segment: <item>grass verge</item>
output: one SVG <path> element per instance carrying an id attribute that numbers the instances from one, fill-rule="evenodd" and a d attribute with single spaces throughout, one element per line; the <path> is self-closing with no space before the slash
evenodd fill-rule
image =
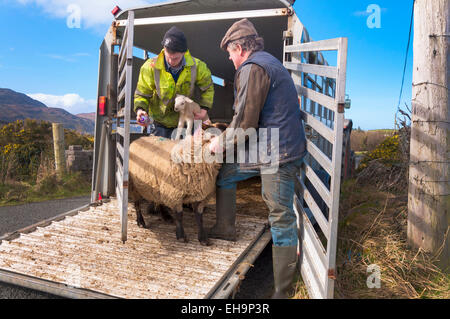
<path id="1" fill-rule="evenodd" d="M 59 176 L 53 173 L 45 176 L 41 180 L 34 184 L 24 182 L 10 181 L 0 185 L 0 206 L 4 206 L 15 205 L 33 202 L 39 202 L 49 200 L 89 195 L 90 193 L 91 184 L 89 178 L 78 172 L 74 173 L 69 173 Z"/>
<path id="2" fill-rule="evenodd" d="M 340 209 L 338 231 L 338 243 L 336 264 L 337 274 L 334 293 L 335 298 L 356 299 L 450 299 L 450 276 L 435 266 L 437 258 L 421 250 L 417 251 L 407 247 L 407 192 L 393 192 L 381 191 L 373 184 L 351 180 L 343 183 L 340 202 Z M 368 278 L 373 273 L 367 270 L 370 265 L 376 265 L 380 271 L 380 288 L 368 288 Z M 299 280 L 295 298 L 309 298 L 304 284 Z"/>

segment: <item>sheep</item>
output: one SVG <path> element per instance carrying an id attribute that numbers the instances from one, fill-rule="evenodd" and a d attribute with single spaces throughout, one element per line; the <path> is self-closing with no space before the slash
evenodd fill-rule
<path id="1" fill-rule="evenodd" d="M 180 140 L 181 132 L 184 127 L 185 123 L 187 123 L 187 127 L 186 136 L 192 135 L 192 132 L 194 120 L 194 113 L 198 113 L 202 110 L 199 105 L 191 99 L 183 95 L 177 94 L 175 99 L 174 110 L 180 113 L 175 140 Z M 202 121 L 205 123 L 211 123 L 208 116 Z"/>
<path id="2" fill-rule="evenodd" d="M 199 142 L 192 142 L 197 138 L 201 141 L 203 150 L 207 149 L 207 143 L 200 134 L 177 141 L 155 136 L 143 136 L 131 143 L 129 155 L 129 198 L 135 204 L 138 226 L 147 225 L 142 215 L 141 211 L 143 200 L 156 204 L 162 204 L 175 211 L 176 235 L 177 240 L 188 241 L 182 224 L 183 204 L 192 204 L 198 228 L 198 239 L 202 245 L 210 245 L 206 231 L 203 226 L 203 213 L 206 203 L 215 196 L 215 183 L 221 164 L 215 161 L 210 163 L 206 161 L 188 163 L 184 161 L 174 160 L 174 158 L 184 158 L 182 152 Z M 192 159 L 195 152 L 192 152 Z"/>

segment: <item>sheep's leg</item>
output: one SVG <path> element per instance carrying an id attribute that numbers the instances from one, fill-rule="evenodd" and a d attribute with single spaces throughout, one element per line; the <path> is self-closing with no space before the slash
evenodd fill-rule
<path id="1" fill-rule="evenodd" d="M 194 119 L 192 118 L 187 118 L 187 127 L 186 136 L 191 136 L 192 134 L 193 125 Z"/>
<path id="2" fill-rule="evenodd" d="M 141 203 L 141 208 L 140 213 L 141 211 L 141 217 L 144 223 L 143 228 L 150 229 L 150 217 L 152 213 L 153 215 L 155 208 L 155 204 L 144 199 L 143 199 Z"/>
<path id="3" fill-rule="evenodd" d="M 184 126 L 184 115 L 182 114 L 180 114 L 180 116 L 177 128 L 177 133 L 175 139 L 175 140 L 179 140 L 181 135 L 182 130 Z"/>
<path id="4" fill-rule="evenodd" d="M 134 204 L 136 212 L 136 219 L 138 227 L 144 228 L 146 227 L 144 219 L 142 215 L 141 208 L 141 200 L 138 200 L 134 202 Z"/>
<path id="5" fill-rule="evenodd" d="M 198 239 L 201 244 L 202 245 L 207 246 L 211 245 L 211 242 L 209 241 L 207 232 L 204 227 L 203 222 L 203 215 L 204 205 L 203 205 L 199 203 L 194 203 L 193 205 L 193 209 L 198 228 Z"/>
<path id="6" fill-rule="evenodd" d="M 174 220 L 170 212 L 170 209 L 166 206 L 161 204 L 160 206 L 159 204 L 159 209 L 162 219 L 166 222 L 173 224 L 174 222 Z"/>
<path id="7" fill-rule="evenodd" d="M 183 210 L 181 204 L 180 207 L 176 207 L 175 219 L 176 229 L 176 239 L 182 241 L 186 243 L 188 242 L 188 239 L 184 231 L 182 220 L 183 214 Z"/>

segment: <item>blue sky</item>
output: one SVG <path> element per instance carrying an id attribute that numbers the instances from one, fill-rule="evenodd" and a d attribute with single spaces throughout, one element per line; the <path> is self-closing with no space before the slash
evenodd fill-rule
<path id="1" fill-rule="evenodd" d="M 123 8 L 137 6 L 159 1 L 133 0 L 0 0 L 0 21 L 3 41 L 0 47 L 0 87 L 12 89 L 16 91 L 28 94 L 52 107 L 62 107 L 74 114 L 95 111 L 98 65 L 98 50 L 104 36 L 112 20 L 111 9 L 117 4 Z M 400 90 L 410 20 L 412 0 L 389 1 L 381 0 L 364 1 L 358 0 L 337 1 L 333 0 L 297 0 L 294 9 L 314 40 L 319 40 L 340 37 L 349 37 L 349 47 L 347 73 L 347 91 L 352 101 L 352 108 L 346 111 L 346 118 L 352 118 L 355 127 L 366 129 L 392 128 Z M 402 102 L 410 105 L 411 95 L 412 63 L 412 41 L 409 56 Z M 381 10 L 381 28 L 369 28 L 367 22 L 369 15 L 367 9 L 370 4 L 376 4 Z M 67 22 L 71 4 L 77 4 L 81 11 L 81 28 L 69 28 Z"/>

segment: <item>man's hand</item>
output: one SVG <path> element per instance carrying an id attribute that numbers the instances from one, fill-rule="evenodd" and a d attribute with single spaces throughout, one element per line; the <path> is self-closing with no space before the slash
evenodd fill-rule
<path id="1" fill-rule="evenodd" d="M 194 113 L 194 120 L 201 120 L 203 121 L 206 117 L 207 119 L 207 110 L 203 109 L 201 109 L 199 113 Z"/>
<path id="2" fill-rule="evenodd" d="M 221 145 L 219 136 L 216 136 L 212 138 L 210 143 L 209 146 L 209 150 L 211 153 L 215 153 L 215 154 L 219 153 L 223 153 L 224 149 L 223 145 Z"/>
<path id="3" fill-rule="evenodd" d="M 147 127 L 148 123 L 142 123 L 140 122 L 141 118 L 143 118 L 145 116 L 149 117 L 148 116 L 147 112 L 141 109 L 140 108 L 137 112 L 136 120 L 138 125 L 142 126 L 143 127 Z"/>

